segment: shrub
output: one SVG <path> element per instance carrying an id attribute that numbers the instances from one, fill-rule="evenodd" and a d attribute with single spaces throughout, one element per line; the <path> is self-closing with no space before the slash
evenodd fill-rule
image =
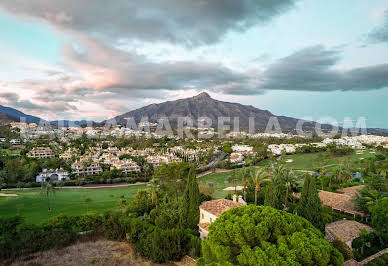
<path id="1" fill-rule="evenodd" d="M 189 251 L 189 255 L 192 257 L 196 257 L 197 258 L 201 257 L 201 245 L 202 241 L 198 236 L 190 235 Z"/>
<path id="2" fill-rule="evenodd" d="M 156 263 L 162 263 L 170 261 L 177 261 L 181 259 L 187 253 L 189 248 L 190 238 L 182 229 L 178 229 L 164 230 L 159 228 L 155 228 L 146 238 L 143 238 L 135 244 L 135 248 L 141 255 L 150 259 Z"/>
<path id="3" fill-rule="evenodd" d="M 37 251 L 69 245 L 76 240 L 77 235 L 72 229 L 73 225 L 70 218 L 65 216 L 61 216 L 52 219 L 43 225 L 31 225 L 24 222 L 20 217 L 6 218 L 0 219 L 0 259 L 7 259 Z"/>
<path id="4" fill-rule="evenodd" d="M 335 238 L 332 243 L 335 248 L 339 250 L 344 257 L 345 261 L 354 258 L 352 250 L 348 247 L 342 239 L 338 238 Z"/>
<path id="5" fill-rule="evenodd" d="M 82 215 L 78 217 L 77 222 L 77 226 L 81 228 L 82 231 L 90 231 L 97 232 L 103 223 L 103 217 L 97 213 L 95 212 L 89 212 L 86 214 Z"/>
<path id="6" fill-rule="evenodd" d="M 122 226 L 120 222 L 120 220 L 122 216 L 122 214 L 115 212 L 109 212 L 104 216 L 103 221 L 103 223 L 105 236 L 107 239 L 121 241 L 125 240 L 126 232 Z"/>

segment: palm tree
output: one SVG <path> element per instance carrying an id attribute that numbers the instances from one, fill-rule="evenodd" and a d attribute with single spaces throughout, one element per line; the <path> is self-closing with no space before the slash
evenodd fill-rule
<path id="1" fill-rule="evenodd" d="M 369 192 L 368 190 L 368 195 L 363 197 L 363 199 L 366 203 L 367 209 L 368 207 L 369 212 L 372 212 L 375 206 L 381 201 L 386 198 L 387 198 L 385 194 L 381 193 L 380 193 L 376 190 L 370 190 Z"/>
<path id="2" fill-rule="evenodd" d="M 335 168 L 334 173 L 334 175 L 336 180 L 338 183 L 342 183 L 351 179 L 352 178 L 352 174 L 349 168 L 345 165 L 339 165 Z"/>
<path id="3" fill-rule="evenodd" d="M 243 191 L 244 201 L 246 201 L 247 195 L 247 191 L 246 191 L 248 184 L 249 169 L 247 168 L 243 168 L 242 170 L 238 172 L 239 176 L 242 181 L 243 185 Z"/>
<path id="4" fill-rule="evenodd" d="M 234 170 L 228 178 L 228 182 L 233 183 L 234 185 L 235 191 L 235 195 L 237 192 L 237 185 L 238 177 L 235 171 Z"/>
<path id="5" fill-rule="evenodd" d="M 154 202 L 157 208 L 158 205 L 160 189 L 160 180 L 157 178 L 152 178 L 147 186 L 150 188 L 152 195 L 153 202 Z"/>
<path id="6" fill-rule="evenodd" d="M 285 208 L 287 207 L 289 192 L 296 183 L 296 177 L 294 173 L 294 172 L 289 169 L 285 169 L 282 174 L 281 178 L 281 182 L 285 185 L 286 190 L 284 206 Z"/>
<path id="7" fill-rule="evenodd" d="M 47 200 L 48 210 L 49 211 L 51 211 L 50 202 L 50 194 L 55 194 L 55 188 L 51 185 L 53 184 L 47 183 L 43 183 L 41 188 L 43 193 L 45 194 Z"/>
<path id="8" fill-rule="evenodd" d="M 287 170 L 283 164 L 275 164 L 271 169 L 270 173 L 272 178 L 275 182 L 276 183 L 281 183 L 281 180 L 285 171 Z"/>
<path id="9" fill-rule="evenodd" d="M 268 177 L 268 173 L 264 168 L 260 168 L 251 173 L 251 177 L 255 185 L 255 205 L 257 205 L 257 198 L 260 187 L 263 182 L 269 182 L 272 180 Z"/>

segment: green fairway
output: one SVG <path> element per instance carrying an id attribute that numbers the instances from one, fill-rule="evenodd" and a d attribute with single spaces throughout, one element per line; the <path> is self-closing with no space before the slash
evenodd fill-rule
<path id="1" fill-rule="evenodd" d="M 350 155 L 339 157 L 335 157 L 326 152 L 314 153 L 298 154 L 286 155 L 284 161 L 291 160 L 293 162 L 286 162 L 285 166 L 295 170 L 303 170 L 312 171 L 322 166 L 330 165 L 341 164 L 345 163 L 354 164 L 361 161 L 360 158 L 366 159 L 370 157 L 374 157 L 378 153 L 374 153 L 370 150 L 366 150 L 361 154 L 356 154 L 356 152 Z M 234 172 L 215 173 L 203 176 L 198 179 L 199 184 L 206 187 L 210 187 L 214 189 L 214 193 L 211 195 L 215 198 L 223 198 L 229 194 L 227 193 L 234 193 L 229 191 L 225 191 L 222 189 L 229 187 L 234 186 L 234 184 L 228 182 L 228 177 Z M 258 166 L 266 166 L 270 163 L 269 159 L 261 161 Z M 240 171 L 240 169 L 237 169 L 233 171 Z M 241 181 L 238 185 L 242 185 Z"/>
<path id="2" fill-rule="evenodd" d="M 115 188 L 87 189 L 64 189 L 56 190 L 54 195 L 49 196 L 52 210 L 48 212 L 46 196 L 42 193 L 40 189 L 23 190 L 1 191 L 2 193 L 13 194 L 17 194 L 17 197 L 0 197 L 0 217 L 9 217 L 19 214 L 26 218 L 27 221 L 34 223 L 39 223 L 59 214 L 74 215 L 84 214 L 87 210 L 102 213 L 108 210 L 116 208 L 119 201 L 123 197 L 128 202 L 132 200 L 138 190 L 144 188 L 143 184 L 134 186 Z M 83 196 L 90 198 L 90 202 L 86 205 L 82 199 Z"/>
<path id="3" fill-rule="evenodd" d="M 333 156 L 326 152 L 314 153 L 298 154 L 286 155 L 284 159 L 286 162 L 286 166 L 291 168 L 295 170 L 309 170 L 311 171 L 322 166 L 334 164 L 341 164 L 348 163 L 353 164 L 361 161 L 361 157 L 362 158 L 366 159 L 374 156 L 379 153 L 372 153 L 374 151 L 366 150 L 361 154 L 357 154 L 356 152 L 352 154 L 344 156 L 337 157 Z M 270 160 L 265 160 L 261 162 L 260 161 L 259 166 L 265 166 L 269 164 Z M 292 160 L 292 162 L 287 162 L 287 160 Z"/>

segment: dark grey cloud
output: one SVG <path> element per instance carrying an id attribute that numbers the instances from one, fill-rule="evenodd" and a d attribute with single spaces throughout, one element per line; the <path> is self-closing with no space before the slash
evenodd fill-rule
<path id="1" fill-rule="evenodd" d="M 136 39 L 144 41 L 163 41 L 193 46 L 216 43 L 229 31 L 244 31 L 254 25 L 266 22 L 292 8 L 297 0 L 178 0 L 149 0 L 141 1 L 119 0 L 110 1 L 104 0 L 49 0 L 1 0 L 0 7 L 8 12 L 45 21 L 57 27 L 83 32 L 92 35 L 110 38 L 110 40 L 131 39 Z"/>
<path id="2" fill-rule="evenodd" d="M 21 99 L 18 93 L 8 92 L 0 93 L 0 99 L 1 103 L 7 106 L 10 106 L 14 108 L 19 108 L 24 110 L 33 111 L 43 110 L 44 111 L 49 111 L 62 112 L 72 110 L 78 110 L 75 106 L 69 103 L 65 100 L 60 98 L 56 98 L 55 95 L 51 95 L 51 97 L 48 97 L 49 93 L 42 91 L 39 97 L 35 97 L 37 96 L 31 98 L 33 101 Z"/>
<path id="3" fill-rule="evenodd" d="M 372 31 L 369 35 L 371 41 L 374 42 L 388 42 L 388 10 L 386 10 L 384 14 L 384 20 L 383 24 Z"/>
<path id="4" fill-rule="evenodd" d="M 261 81 L 260 88 L 267 90 L 293 90 L 314 91 L 353 90 L 365 90 L 380 89 L 388 86 L 388 64 L 375 65 L 344 70 L 335 68 L 340 59 L 341 51 L 327 49 L 322 46 L 313 46 L 301 50 L 294 53 L 287 57 L 283 58 L 272 64 L 266 69 L 260 77 Z"/>
<path id="5" fill-rule="evenodd" d="M 6 92 L 4 93 L 0 93 L 0 100 L 1 100 L 6 103 L 6 104 L 16 108 L 20 108 L 32 110 L 35 109 L 39 109 L 40 107 L 39 105 L 35 104 L 28 100 L 21 100 L 19 95 L 15 93 L 10 93 Z"/>

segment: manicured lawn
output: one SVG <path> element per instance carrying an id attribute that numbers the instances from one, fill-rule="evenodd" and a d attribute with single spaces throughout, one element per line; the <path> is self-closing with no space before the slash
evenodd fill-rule
<path id="1" fill-rule="evenodd" d="M 51 208 L 51 212 L 48 212 L 47 203 L 45 196 L 40 189 L 22 190 L 2 191 L 2 193 L 17 194 L 17 197 L 0 197 L 0 217 L 9 217 L 18 214 L 26 218 L 27 221 L 34 223 L 39 223 L 59 214 L 74 215 L 79 215 L 85 213 L 87 208 L 81 198 L 84 195 L 92 200 L 88 204 L 88 210 L 102 213 L 108 210 L 116 208 L 118 203 L 123 195 L 128 202 L 133 199 L 137 191 L 145 187 L 143 184 L 134 186 L 115 188 L 87 189 L 64 189 L 56 190 L 55 195 L 50 195 Z"/>
<path id="2" fill-rule="evenodd" d="M 363 154 L 359 154 L 355 153 L 349 155 L 338 157 L 336 157 L 324 152 L 318 153 L 298 154 L 286 155 L 284 160 L 291 160 L 293 161 L 285 165 L 296 170 L 313 170 L 321 166 L 335 164 L 352 163 L 356 163 L 362 161 L 359 159 L 363 158 L 366 159 L 370 157 L 374 157 L 377 153 L 370 153 L 370 150 L 364 150 Z M 269 160 L 265 160 L 260 162 L 259 166 L 264 166 L 269 164 Z"/>
<path id="3" fill-rule="evenodd" d="M 223 198 L 228 195 L 229 191 L 223 191 L 224 188 L 229 187 L 234 185 L 228 182 L 228 177 L 233 173 L 231 172 L 226 172 L 224 173 L 217 173 L 206 175 L 197 179 L 199 185 L 202 186 L 206 187 L 210 187 L 214 189 L 214 193 L 212 195 L 213 198 Z"/>
<path id="4" fill-rule="evenodd" d="M 286 155 L 284 160 L 293 160 L 292 162 L 286 163 L 286 166 L 291 168 L 295 170 L 305 170 L 312 171 L 320 166 L 325 166 L 325 165 L 349 163 L 351 164 L 356 163 L 361 161 L 360 158 L 365 158 L 374 157 L 377 153 L 370 153 L 370 150 L 366 150 L 361 154 L 356 154 L 356 152 L 350 155 L 339 157 L 335 157 L 327 153 L 316 153 L 300 154 Z M 214 193 L 211 195 L 215 198 L 223 198 L 229 194 L 227 193 L 233 193 L 233 191 L 223 191 L 223 189 L 229 187 L 234 186 L 234 184 L 228 182 L 228 177 L 234 172 L 225 172 L 223 173 L 216 173 L 203 176 L 198 179 L 198 183 L 203 186 L 207 187 L 211 187 L 214 189 Z M 270 160 L 265 160 L 260 162 L 258 166 L 267 166 L 270 162 Z M 240 169 L 237 169 L 233 171 L 240 171 Z M 236 185 L 242 185 L 241 181 L 240 183 Z"/>

